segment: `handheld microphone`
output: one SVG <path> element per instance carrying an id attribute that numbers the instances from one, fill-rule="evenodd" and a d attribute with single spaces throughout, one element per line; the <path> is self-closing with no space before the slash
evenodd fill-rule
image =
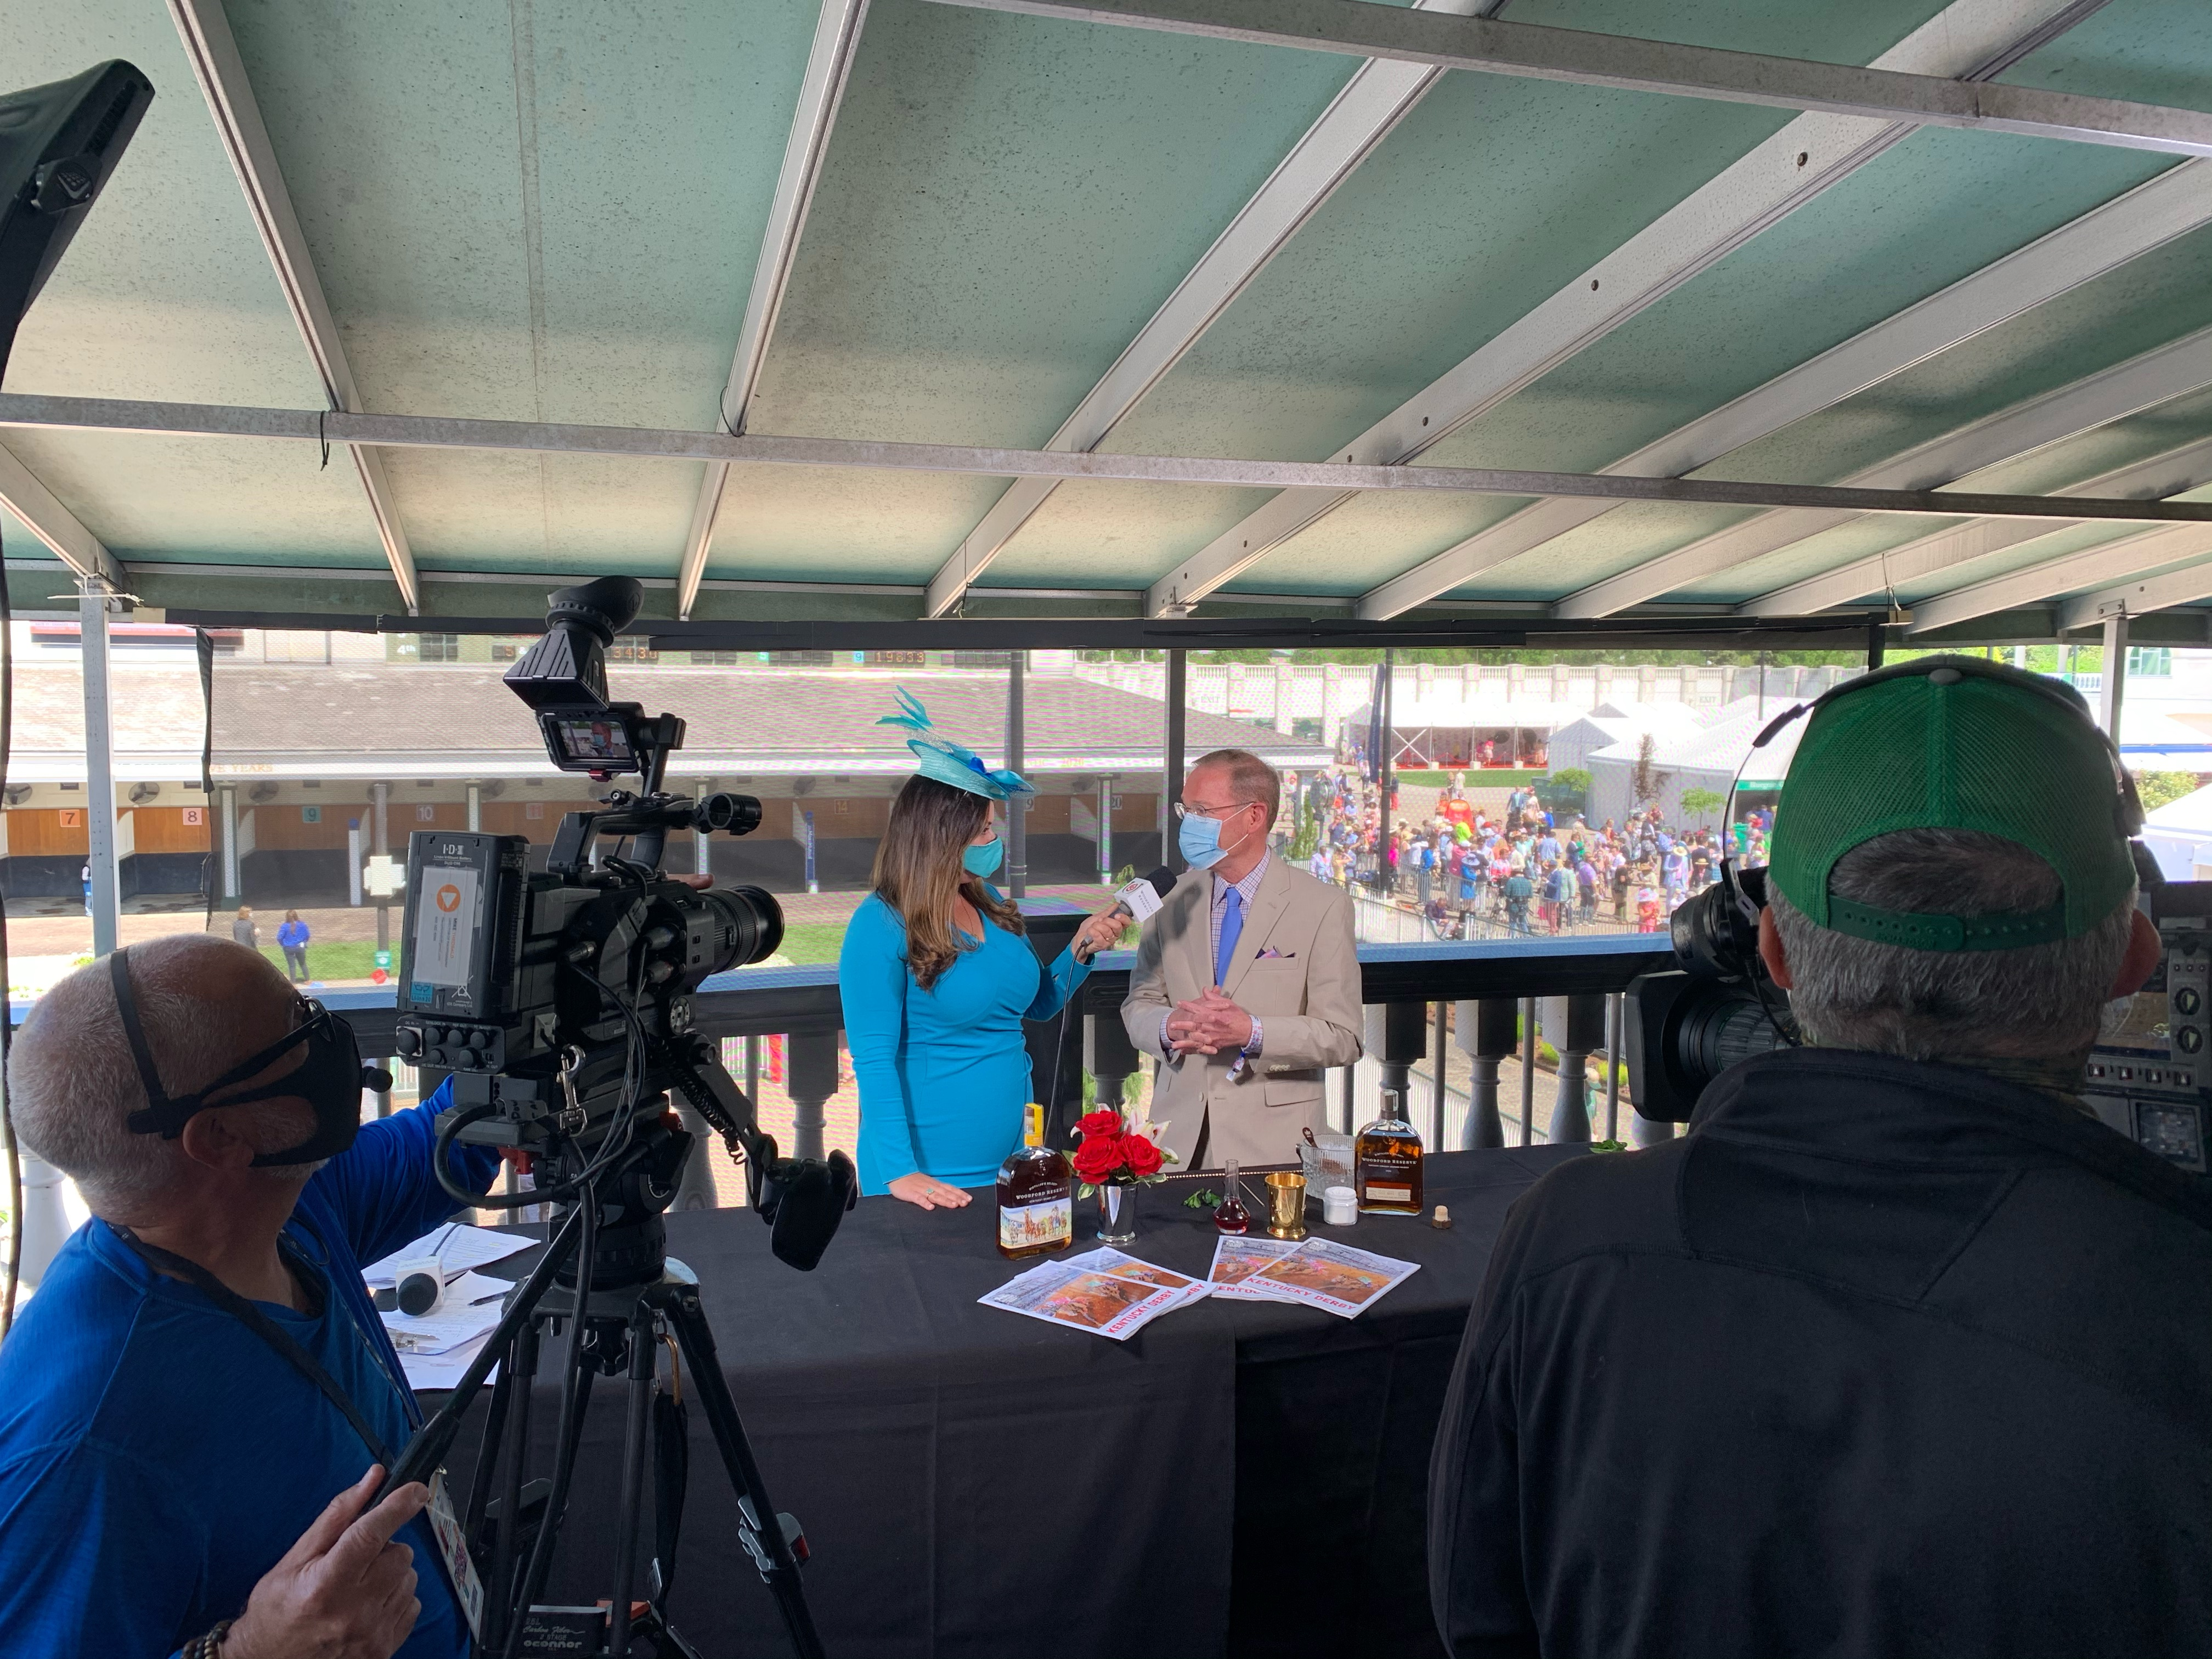
<path id="1" fill-rule="evenodd" d="M 1132 881 L 1115 891 L 1115 902 L 1109 914 L 1118 912 L 1141 923 L 1157 913 L 1176 881 L 1176 873 L 1163 865 L 1145 877 Z M 1078 948 L 1078 959 L 1087 963 L 1095 953 Z"/>

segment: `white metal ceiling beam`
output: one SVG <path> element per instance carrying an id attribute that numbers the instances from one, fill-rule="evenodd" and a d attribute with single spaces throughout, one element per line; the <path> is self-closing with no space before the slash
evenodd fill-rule
<path id="1" fill-rule="evenodd" d="M 2212 597 L 2212 560 L 2137 580 L 2119 582 L 2066 600 L 2058 607 L 2056 632 L 2062 633 L 2106 622 L 2116 616 L 2135 617 Z M 2201 538 L 2192 550 L 2198 553 L 2212 553 L 2212 543 Z M 2179 551 L 2167 556 L 2186 556 Z"/>
<path id="2" fill-rule="evenodd" d="M 948 3 L 1218 39 L 1431 64 L 1437 67 L 1725 101 L 2009 133 L 2199 156 L 2212 156 L 2212 114 L 1992 83 L 1965 83 L 1934 76 L 1409 9 L 1358 0 L 945 0 Z"/>
<path id="3" fill-rule="evenodd" d="M 291 313 L 316 367 L 331 410 L 359 413 L 361 403 L 344 350 L 220 0 L 168 0 L 168 7 Z M 420 584 L 413 555 L 380 457 L 368 447 L 354 443 L 349 450 L 375 521 L 380 540 L 407 611 L 419 608 Z"/>
<path id="4" fill-rule="evenodd" d="M 1372 61 L 1363 64 L 1047 443 L 1048 450 L 1088 451 L 1096 447 L 1204 333 L 1282 246 L 1418 103 L 1444 71 L 1420 65 Z M 948 612 L 1057 487 L 1048 481 L 1022 481 L 1012 484 L 963 539 L 929 583 L 924 614 L 935 618 Z M 1414 0 L 1415 6 L 1453 12 L 1494 13 L 1504 0 Z"/>
<path id="5" fill-rule="evenodd" d="M 102 577 L 119 589 L 125 585 L 122 567 L 105 546 L 10 451 L 0 447 L 0 500 L 75 575 Z"/>
<path id="6" fill-rule="evenodd" d="M 1809 507 L 1853 512 L 1966 517 L 2011 515 L 2062 521 L 2212 522 L 2212 504 L 1927 490 L 1892 490 L 1761 482 L 1498 469 L 1382 466 L 1102 453 L 1073 453 L 832 438 L 745 434 L 416 416 L 331 413 L 283 409 L 0 393 L 0 426 L 449 449 L 600 455 L 644 460 L 710 460 L 731 464 L 1273 489 L 1311 487 L 1340 493 L 1466 494 L 1772 507 Z"/>
<path id="7" fill-rule="evenodd" d="M 2118 538 L 1916 604 L 1907 632 L 1918 633 L 2034 603 L 2092 584 L 2103 583 L 2110 592 L 2116 579 L 2212 553 L 2212 533 L 2199 526 L 2169 526 L 2160 530 Z M 2146 607 L 2130 601 L 2122 607 L 2131 615 Z M 2185 598 L 2202 597 L 2208 589 L 2189 592 Z M 2093 619 L 2099 620 L 2110 612 L 2100 611 Z M 2171 598 L 2160 605 L 2183 602 Z"/>
<path id="8" fill-rule="evenodd" d="M 1935 438 L 1841 481 L 1858 487 L 1942 489 L 1964 483 L 1974 474 L 2212 385 L 2212 329 L 2206 329 Z M 1790 508 L 1738 523 L 1616 574 L 1559 602 L 1554 613 L 1576 619 L 1612 615 L 1852 521 L 1850 515 Z"/>
<path id="9" fill-rule="evenodd" d="M 1899 586 L 2037 540 L 2054 533 L 2049 527 L 2025 520 L 2004 519 L 1950 526 L 1937 532 L 1796 581 L 1736 606 L 1736 614 L 1756 617 L 1805 616 L 1845 605 L 1865 596 L 1893 592 Z M 2212 484 L 2212 438 L 2185 445 L 2056 491 L 2056 495 L 2102 495 L 2164 499 Z"/>
<path id="10" fill-rule="evenodd" d="M 867 0 L 823 0 L 741 325 L 738 341 L 720 406 L 732 431 L 743 432 L 775 330 L 866 16 Z M 700 589 L 728 477 L 729 465 L 717 462 L 706 466 L 680 562 L 677 584 L 678 616 L 688 620 Z"/>
<path id="11" fill-rule="evenodd" d="M 2212 167 L 2190 162 L 2157 177 L 1654 442 L 1606 469 L 1608 472 L 1680 477 L 1705 468 L 1735 449 L 1789 426 L 2212 219 Z M 1570 531 L 1607 511 L 1603 505 L 1547 501 L 1523 509 L 1376 588 L 1362 604 L 1362 617 L 1390 617 L 1455 589 L 1480 573 Z"/>
<path id="12" fill-rule="evenodd" d="M 1373 464 L 1406 464 L 1583 349 L 1911 133 L 1910 125 L 1826 114 L 1802 116 L 1738 160 L 1591 268 L 1584 270 L 1399 408 L 1343 447 L 1345 458 Z M 2095 7 L 2048 0 L 1958 0 L 1875 61 L 1881 66 L 1942 75 L 1991 74 Z M 1302 491 L 1268 501 L 1152 584 L 1147 612 L 1158 616 L 1204 599 L 1347 499 Z"/>

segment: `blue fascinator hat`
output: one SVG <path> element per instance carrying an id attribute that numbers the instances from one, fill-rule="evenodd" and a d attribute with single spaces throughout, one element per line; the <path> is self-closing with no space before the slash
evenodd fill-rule
<path id="1" fill-rule="evenodd" d="M 1034 787 L 1015 771 L 989 769 L 975 752 L 934 735 L 924 706 L 902 688 L 896 689 L 900 713 L 880 719 L 875 723 L 902 727 L 915 733 L 906 743 L 919 762 L 919 775 L 946 785 L 997 802 L 1016 794 L 1035 794 Z"/>

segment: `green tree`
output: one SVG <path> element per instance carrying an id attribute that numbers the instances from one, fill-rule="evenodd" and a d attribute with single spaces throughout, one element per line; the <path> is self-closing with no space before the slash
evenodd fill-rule
<path id="1" fill-rule="evenodd" d="M 2191 773 L 2168 771 L 2142 771 L 2134 774 L 2137 792 L 2145 811 L 2153 810 L 2194 793 L 2201 786 L 2198 775 Z"/>
<path id="2" fill-rule="evenodd" d="M 1717 792 L 1700 787 L 1684 790 L 1680 798 L 1681 806 L 1686 819 L 1702 821 L 1716 820 L 1726 805 L 1726 798 Z"/>
<path id="3" fill-rule="evenodd" d="M 1546 806 L 1556 814 L 1561 811 L 1579 810 L 1586 804 L 1592 781 L 1591 774 L 1584 769 L 1568 767 L 1553 770 L 1540 787 L 1539 793 Z"/>

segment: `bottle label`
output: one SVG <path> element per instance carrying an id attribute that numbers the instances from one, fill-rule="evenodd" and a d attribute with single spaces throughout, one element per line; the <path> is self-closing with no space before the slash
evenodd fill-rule
<path id="1" fill-rule="evenodd" d="M 1371 1182 L 1366 1186 L 1366 1196 L 1370 1202 L 1391 1202 L 1407 1204 L 1413 1203 L 1413 1194 L 1411 1186 L 1386 1184 Z"/>
<path id="2" fill-rule="evenodd" d="M 1073 1237 L 1073 1200 L 1064 1196 L 1022 1206 L 1001 1206 L 1000 1209 L 1000 1244 L 1006 1249 L 1019 1249 L 1066 1242 Z"/>

